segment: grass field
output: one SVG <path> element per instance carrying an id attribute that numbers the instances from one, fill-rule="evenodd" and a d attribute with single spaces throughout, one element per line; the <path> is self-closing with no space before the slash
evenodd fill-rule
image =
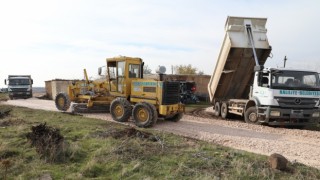
<path id="1" fill-rule="evenodd" d="M 9 100 L 9 98 L 8 93 L 0 93 L 0 101 L 4 101 Z"/>
<path id="2" fill-rule="evenodd" d="M 186 112 L 191 112 L 196 109 L 202 108 L 206 108 L 210 106 L 213 106 L 208 102 L 202 102 L 201 100 L 201 102 L 194 104 L 186 104 L 185 109 Z"/>
<path id="3" fill-rule="evenodd" d="M 267 160 L 266 156 L 259 155 L 182 137 L 149 129 L 140 129 L 136 130 L 120 124 L 87 118 L 81 116 L 61 113 L 6 106 L 0 105 L 1 116 L 0 121 L 0 179 L 35 179 L 48 174 L 54 179 L 87 179 L 91 178 L 98 179 L 320 179 L 320 170 L 297 163 L 289 165 L 290 170 L 284 172 L 270 169 Z M 32 146 L 27 137 L 31 131 L 31 127 L 41 124 L 46 122 L 46 126 L 54 128 L 63 136 L 63 143 L 59 152 L 55 154 L 58 158 L 52 159 L 49 152 L 41 155 L 38 149 Z M 45 143 L 40 147 L 50 147 Z"/>

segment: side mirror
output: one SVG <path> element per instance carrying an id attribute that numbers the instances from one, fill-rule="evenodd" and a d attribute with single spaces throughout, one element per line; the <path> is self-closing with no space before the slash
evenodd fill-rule
<path id="1" fill-rule="evenodd" d="M 5 78 L 4 83 L 6 86 L 7 84 L 7 82 Z"/>
<path id="2" fill-rule="evenodd" d="M 98 69 L 98 75 L 101 75 L 102 71 L 102 68 L 100 66 Z"/>
<path id="3" fill-rule="evenodd" d="M 31 84 L 33 84 L 33 79 L 31 79 Z"/>

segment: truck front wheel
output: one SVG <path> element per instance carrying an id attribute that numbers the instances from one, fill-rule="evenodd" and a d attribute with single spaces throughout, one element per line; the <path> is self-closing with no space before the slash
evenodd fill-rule
<path id="1" fill-rule="evenodd" d="M 246 112 L 245 113 L 245 122 L 251 124 L 259 124 L 257 112 L 257 110 L 255 106 L 251 106 L 253 107 L 248 108 Z"/>

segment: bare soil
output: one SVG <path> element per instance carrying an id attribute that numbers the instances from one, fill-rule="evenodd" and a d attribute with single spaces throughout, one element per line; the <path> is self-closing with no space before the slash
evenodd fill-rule
<path id="1" fill-rule="evenodd" d="M 224 120 L 213 116 L 212 108 L 208 108 L 204 110 L 198 110 L 189 115 L 184 115 L 182 119 L 178 122 L 160 121 L 152 128 L 160 131 L 164 131 L 184 136 L 202 140 L 230 147 L 260 154 L 269 155 L 276 153 L 282 154 L 292 162 L 299 162 L 320 169 L 320 132 L 316 131 L 296 129 L 281 128 L 277 128 L 265 126 L 248 124 L 244 123 L 241 118 L 229 120 Z M 53 101 L 32 98 L 30 99 L 12 100 L 5 102 L 1 102 L 1 104 L 5 104 L 52 111 L 57 111 Z M 102 113 L 104 114 L 85 114 L 85 116 L 109 121 L 113 121 L 110 114 Z M 123 123 L 133 127 L 134 125 L 131 121 L 127 123 Z"/>

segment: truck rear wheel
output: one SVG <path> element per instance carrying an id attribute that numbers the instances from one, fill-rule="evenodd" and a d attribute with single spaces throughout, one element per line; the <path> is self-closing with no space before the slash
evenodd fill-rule
<path id="1" fill-rule="evenodd" d="M 155 120 L 153 119 L 155 118 L 153 110 L 147 103 L 137 103 L 134 107 L 132 113 L 133 118 L 135 123 L 138 127 L 149 127 L 153 125 Z"/>
<path id="2" fill-rule="evenodd" d="M 220 116 L 221 112 L 220 102 L 216 102 L 214 106 L 214 115 L 216 116 Z"/>
<path id="3" fill-rule="evenodd" d="M 251 124 L 259 124 L 257 112 L 257 110 L 255 106 L 251 106 L 253 107 L 248 108 L 245 113 L 245 122 Z"/>
<path id="4" fill-rule="evenodd" d="M 123 98 L 117 98 L 113 100 L 110 107 L 110 112 L 113 119 L 114 120 L 120 122 L 124 122 L 128 121 L 131 115 L 132 109 L 132 107 L 129 101 Z"/>
<path id="5" fill-rule="evenodd" d="M 57 94 L 55 98 L 55 104 L 57 109 L 63 111 L 67 111 L 69 108 L 71 103 L 70 100 L 69 96 L 65 93 L 61 92 Z"/>
<path id="6" fill-rule="evenodd" d="M 229 118 L 230 117 L 230 113 L 228 111 L 228 104 L 225 102 L 223 102 L 221 108 L 221 117 L 225 119 L 225 118 Z"/>

